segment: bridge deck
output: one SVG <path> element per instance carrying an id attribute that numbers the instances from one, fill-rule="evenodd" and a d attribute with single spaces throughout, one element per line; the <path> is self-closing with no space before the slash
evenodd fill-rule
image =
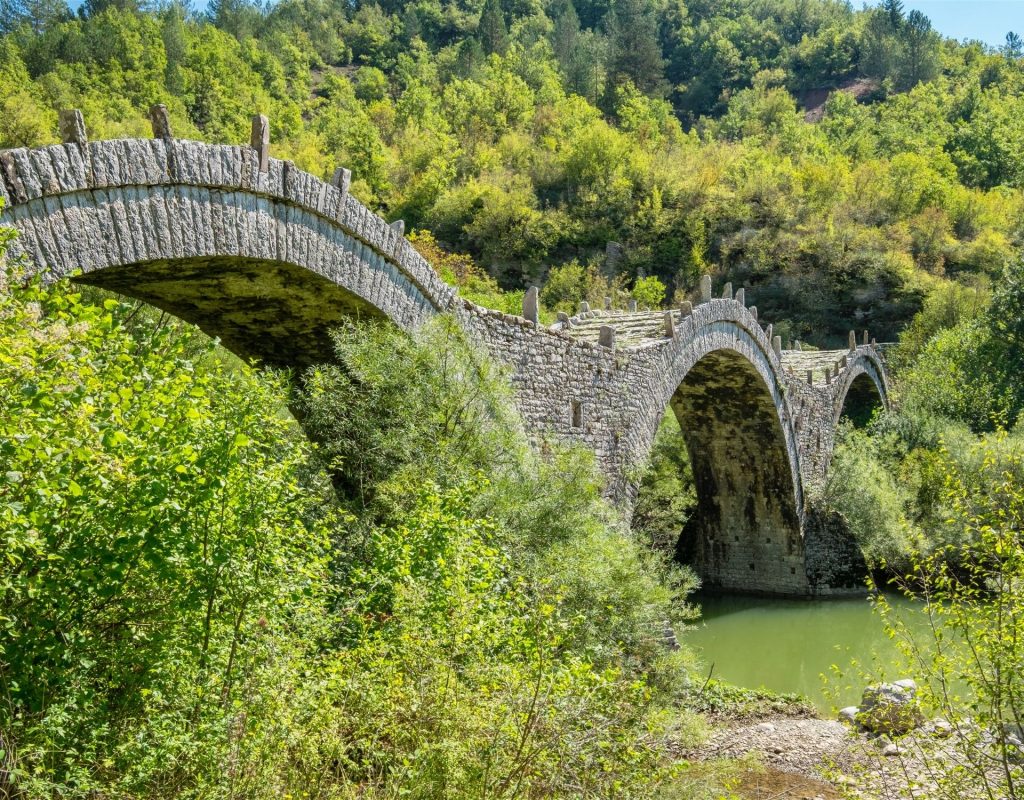
<path id="1" fill-rule="evenodd" d="M 615 330 L 617 347 L 624 348 L 642 346 L 659 342 L 667 338 L 664 311 L 652 311 L 633 312 L 618 310 L 590 310 L 571 317 L 569 323 L 561 322 L 555 323 L 551 328 L 566 333 L 579 340 L 597 342 L 601 327 L 608 326 Z M 806 380 L 809 371 L 812 376 L 812 386 L 826 386 L 826 368 L 835 376 L 837 369 L 848 350 L 832 350 L 783 350 L 782 363 L 785 371 L 802 380 Z M 677 326 L 684 318 L 677 308 L 673 313 L 673 318 Z"/>

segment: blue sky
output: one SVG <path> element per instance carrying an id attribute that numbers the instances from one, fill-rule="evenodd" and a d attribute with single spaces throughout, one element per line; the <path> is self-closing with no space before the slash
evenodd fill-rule
<path id="1" fill-rule="evenodd" d="M 905 8 L 909 10 L 915 8 L 921 11 L 931 19 L 934 28 L 945 36 L 959 40 L 965 39 L 977 39 L 994 46 L 1002 46 L 1007 32 L 1012 30 L 1024 37 L 1024 0 L 904 0 Z"/>

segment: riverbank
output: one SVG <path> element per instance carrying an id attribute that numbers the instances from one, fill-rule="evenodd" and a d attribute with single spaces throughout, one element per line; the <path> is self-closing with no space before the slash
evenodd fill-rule
<path id="1" fill-rule="evenodd" d="M 955 757 L 948 739 L 938 738 L 927 726 L 893 744 L 885 737 L 873 737 L 837 720 L 824 719 L 796 704 L 784 711 L 752 712 L 733 717 L 722 715 L 713 725 L 712 733 L 703 744 L 679 755 L 687 760 L 697 764 L 727 761 L 742 764 L 737 771 L 735 796 L 749 800 L 907 800 L 930 796 L 929 787 L 935 787 L 933 768 L 937 761 Z M 970 800 L 974 796 L 968 791 L 963 794 L 964 800 Z"/>

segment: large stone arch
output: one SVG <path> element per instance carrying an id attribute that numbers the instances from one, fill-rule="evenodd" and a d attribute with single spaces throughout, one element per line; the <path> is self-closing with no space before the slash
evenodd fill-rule
<path id="1" fill-rule="evenodd" d="M 329 356 L 328 330 L 342 318 L 355 315 L 380 316 L 410 331 L 432 314 L 450 308 L 455 294 L 397 231 L 360 204 L 344 188 L 319 181 L 288 163 L 270 158 L 262 171 L 256 149 L 156 139 L 108 141 L 9 151 L 0 154 L 7 222 L 20 231 L 14 249 L 51 280 L 67 276 L 138 298 L 196 324 L 241 356 L 276 365 L 301 366 Z"/>
<path id="2" fill-rule="evenodd" d="M 689 452 L 698 498 L 697 510 L 680 537 L 679 556 L 695 566 L 707 587 L 779 594 L 804 593 L 807 589 L 802 538 L 803 492 L 799 446 L 779 361 L 759 323 L 742 304 L 724 299 L 699 305 L 680 325 L 674 338 L 667 344 L 658 395 L 661 410 L 670 409 L 679 423 Z M 649 452 L 657 422 L 645 424 L 650 436 L 643 446 Z"/>

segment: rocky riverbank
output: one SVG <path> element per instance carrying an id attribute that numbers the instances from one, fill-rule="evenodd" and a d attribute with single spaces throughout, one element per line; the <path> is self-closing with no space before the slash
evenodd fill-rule
<path id="1" fill-rule="evenodd" d="M 691 761 L 746 760 L 761 766 L 744 775 L 738 791 L 741 798 L 782 800 L 900 800 L 936 796 L 936 780 L 959 756 L 955 745 L 955 730 L 944 720 L 925 720 L 919 713 L 915 700 L 916 688 L 911 680 L 866 688 L 860 707 L 841 710 L 839 720 L 820 719 L 799 706 L 765 715 L 752 711 L 735 718 L 721 717 L 707 742 L 683 755 Z M 966 800 L 972 800 L 980 787 L 965 784 L 955 795 Z"/>

